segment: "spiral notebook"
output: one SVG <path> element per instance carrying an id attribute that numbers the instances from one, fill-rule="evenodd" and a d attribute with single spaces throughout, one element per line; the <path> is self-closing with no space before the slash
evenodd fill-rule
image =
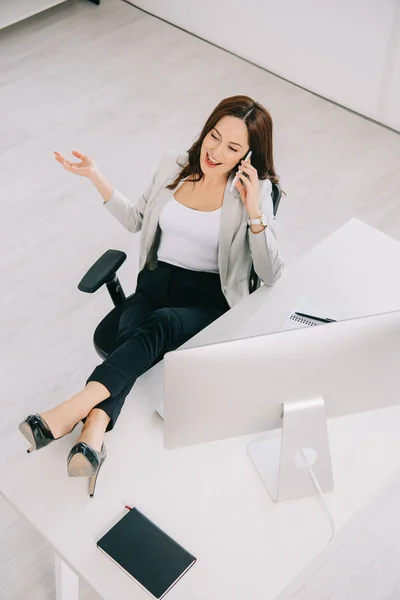
<path id="1" fill-rule="evenodd" d="M 305 327 L 316 326 L 324 323 L 325 321 L 321 320 L 310 315 L 304 316 L 306 315 L 300 315 L 296 313 L 289 314 L 289 316 L 284 326 L 283 330 L 299 328 Z"/>
<path id="2" fill-rule="evenodd" d="M 281 330 L 282 331 L 307 327 L 312 327 L 338 320 L 337 315 L 337 310 L 332 309 L 332 307 L 321 307 L 318 303 L 303 298 L 298 301 L 294 310 L 287 318 Z"/>

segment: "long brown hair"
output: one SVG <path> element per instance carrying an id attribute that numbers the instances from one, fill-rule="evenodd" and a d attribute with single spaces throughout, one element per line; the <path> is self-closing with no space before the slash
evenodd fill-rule
<path id="1" fill-rule="evenodd" d="M 200 166 L 200 156 L 201 148 L 204 138 L 215 126 L 223 116 L 234 116 L 244 121 L 248 129 L 249 146 L 252 151 L 251 163 L 257 170 L 259 179 L 269 179 L 273 183 L 279 183 L 279 178 L 275 171 L 273 156 L 273 123 L 270 114 L 262 105 L 245 95 L 238 95 L 223 99 L 217 106 L 208 118 L 198 139 L 188 151 L 188 163 L 184 165 L 179 165 L 182 169 L 173 183 L 165 187 L 172 190 L 185 178 L 191 176 L 191 180 L 195 182 L 200 181 L 204 175 Z M 237 165 L 228 173 L 228 178 L 236 170 Z"/>

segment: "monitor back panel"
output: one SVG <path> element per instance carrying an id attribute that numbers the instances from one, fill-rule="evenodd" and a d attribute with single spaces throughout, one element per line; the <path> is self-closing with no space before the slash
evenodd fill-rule
<path id="1" fill-rule="evenodd" d="M 164 446 L 170 448 L 211 441 L 281 427 L 282 403 L 320 396 L 324 397 L 328 418 L 390 406 L 400 402 L 400 311 L 388 313 L 289 331 L 281 332 L 175 351 L 166 354 L 164 361 Z"/>

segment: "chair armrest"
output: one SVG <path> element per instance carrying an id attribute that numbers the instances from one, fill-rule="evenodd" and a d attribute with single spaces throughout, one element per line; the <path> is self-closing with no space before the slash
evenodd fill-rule
<path id="1" fill-rule="evenodd" d="M 117 271 L 126 259 L 127 257 L 124 252 L 110 249 L 103 254 L 92 266 L 87 272 L 78 284 L 78 290 L 88 293 L 93 293 L 99 289 L 104 284 L 110 283 L 114 278 Z"/>

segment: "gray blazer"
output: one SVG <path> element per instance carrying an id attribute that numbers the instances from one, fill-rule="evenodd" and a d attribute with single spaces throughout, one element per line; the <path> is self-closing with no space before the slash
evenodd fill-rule
<path id="1" fill-rule="evenodd" d="M 284 264 L 275 239 L 272 201 L 271 196 L 271 184 L 269 180 L 260 180 L 260 208 L 266 216 L 268 225 L 262 233 L 254 234 L 248 226 L 247 221 L 248 214 L 240 198 L 239 192 L 235 188 L 231 194 L 229 190 L 233 174 L 226 185 L 221 214 L 218 254 L 218 260 L 221 288 L 231 308 L 249 294 L 249 279 L 252 262 L 259 278 L 267 285 L 273 285 L 280 277 Z M 166 189 L 166 185 L 172 183 L 181 169 L 177 163 L 186 164 L 188 160 L 188 154 L 171 150 L 163 157 L 148 188 L 133 206 L 117 189 L 104 205 L 110 212 L 128 231 L 135 232 L 141 230 L 139 265 L 141 271 L 146 265 L 151 269 L 155 268 L 157 261 L 157 250 L 160 239 L 159 217 L 163 208 L 184 180 L 173 190 Z"/>

